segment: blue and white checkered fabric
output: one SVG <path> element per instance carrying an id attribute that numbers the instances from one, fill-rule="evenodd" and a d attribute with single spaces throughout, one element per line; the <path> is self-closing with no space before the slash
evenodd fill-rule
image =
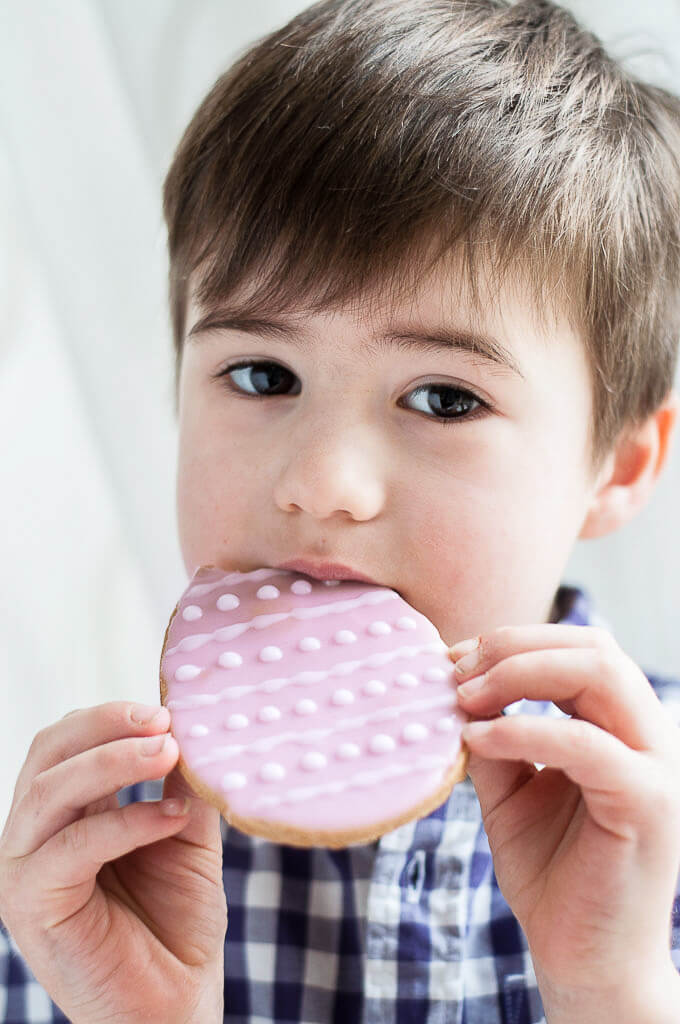
<path id="1" fill-rule="evenodd" d="M 478 802 L 469 779 L 454 788 L 449 800 L 429 816 L 388 833 L 377 843 L 334 851 L 296 849 L 245 836 L 223 823 L 225 888 L 229 907 L 229 923 L 225 948 L 225 1022 L 232 1024 L 493 1024 L 540 1024 L 544 1017 L 525 937 L 498 889 Z M 67 1020 L 37 983 L 6 931 L 0 931 L 0 1020 L 6 1024 L 46 1024 Z M 558 597 L 561 623 L 601 625 L 583 591 L 562 587 Z M 680 681 L 650 679 L 661 699 L 680 713 Z M 160 782 L 123 790 L 121 801 L 158 798 Z M 680 899 L 675 902 L 672 938 L 675 962 L 680 970 Z M 521 709 L 541 714 L 556 713 L 551 704 L 534 704 Z"/>

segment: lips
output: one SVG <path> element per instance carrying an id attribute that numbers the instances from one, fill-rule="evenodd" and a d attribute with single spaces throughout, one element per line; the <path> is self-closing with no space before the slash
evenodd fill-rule
<path id="1" fill-rule="evenodd" d="M 376 581 L 367 576 L 356 571 L 347 566 L 337 563 L 316 563 L 302 559 L 294 559 L 280 564 L 275 568 L 299 572 L 319 580 L 349 580 L 378 585 Z"/>

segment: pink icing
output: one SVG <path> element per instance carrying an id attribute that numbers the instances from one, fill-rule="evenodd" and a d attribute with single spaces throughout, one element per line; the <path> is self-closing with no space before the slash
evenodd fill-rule
<path id="1" fill-rule="evenodd" d="M 228 574 L 212 567 L 199 569 L 185 591 L 169 627 L 161 665 L 174 732 L 188 768 L 226 801 L 234 814 L 311 831 L 322 829 L 345 832 L 412 812 L 438 790 L 460 751 L 460 732 L 464 717 L 457 707 L 452 662 L 435 626 L 391 589 L 350 581 L 331 584 L 292 572 L 270 569 Z"/>

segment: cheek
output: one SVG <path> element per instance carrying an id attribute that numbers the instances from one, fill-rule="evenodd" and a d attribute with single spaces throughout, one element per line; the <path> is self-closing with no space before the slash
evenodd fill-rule
<path id="1" fill-rule="evenodd" d="M 225 453 L 217 445 L 192 439 L 186 431 L 181 437 L 178 458 L 177 487 L 177 516 L 180 545 L 187 572 L 192 573 L 198 565 L 225 563 L 241 550 L 243 543 L 244 523 L 250 522 L 249 509 L 252 500 L 248 485 L 248 475 L 235 452 Z"/>
<path id="2" fill-rule="evenodd" d="M 574 473 L 562 474 L 550 459 L 525 458 L 517 452 L 514 458 L 479 467 L 476 480 L 459 478 L 438 489 L 439 502 L 422 504 L 416 521 L 405 539 L 406 563 L 415 567 L 406 599 L 434 622 L 447 644 L 502 626 L 545 620 L 582 519 L 581 490 Z"/>
<path id="3" fill-rule="evenodd" d="M 180 546 L 187 573 L 191 575 L 199 565 L 209 563 L 210 559 L 204 557 L 203 546 L 206 538 L 210 538 L 215 532 L 216 520 L 214 504 L 199 460 L 188 460 L 180 458 L 178 465 L 177 484 L 177 517 Z"/>
<path id="4" fill-rule="evenodd" d="M 446 643 L 452 643 L 477 630 L 480 619 L 489 610 L 488 594 L 497 594 L 502 578 L 503 553 L 511 544 L 509 532 L 503 520 L 498 517 L 496 506 L 488 502 L 486 489 L 477 489 L 459 480 L 454 487 L 439 488 L 440 501 L 420 503 L 419 510 L 411 508 L 412 519 L 409 528 L 400 531 L 401 564 L 408 568 L 401 591 L 405 599 L 435 623 Z"/>

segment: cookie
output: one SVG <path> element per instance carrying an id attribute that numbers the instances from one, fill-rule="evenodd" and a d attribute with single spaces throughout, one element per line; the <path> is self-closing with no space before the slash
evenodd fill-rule
<path id="1" fill-rule="evenodd" d="M 337 848 L 371 841 L 404 823 L 429 813 L 446 800 L 454 784 L 465 777 L 467 760 L 460 733 L 466 717 L 457 707 L 453 665 L 436 627 L 390 588 L 354 581 L 321 581 L 290 571 L 263 568 L 249 573 L 226 573 L 217 567 L 202 567 L 195 573 L 173 613 L 166 632 L 160 664 L 161 700 L 171 711 L 171 728 L 180 748 L 179 768 L 197 793 L 218 807 L 226 820 L 243 832 L 289 845 Z"/>

